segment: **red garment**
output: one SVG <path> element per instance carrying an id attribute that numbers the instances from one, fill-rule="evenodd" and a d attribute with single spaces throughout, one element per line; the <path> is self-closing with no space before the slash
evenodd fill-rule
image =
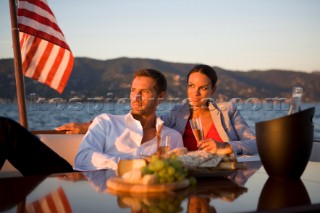
<path id="1" fill-rule="evenodd" d="M 223 141 L 220 136 L 213 122 L 212 125 L 209 130 L 207 136 L 204 138 L 211 138 L 218 142 L 223 142 Z"/>
<path id="2" fill-rule="evenodd" d="M 183 135 L 183 139 L 184 147 L 186 147 L 188 151 L 191 151 L 198 150 L 197 146 L 197 142 L 191 128 L 190 123 L 188 120 L 186 127 L 185 126 L 185 131 Z"/>
<path id="3" fill-rule="evenodd" d="M 183 135 L 183 142 L 188 151 L 193 151 L 198 150 L 197 146 L 197 142 L 191 128 L 190 123 L 188 120 L 186 127 L 185 126 L 185 131 Z M 215 126 L 213 122 L 212 125 L 209 130 L 207 134 L 204 138 L 206 139 L 211 138 L 218 142 L 223 142 L 217 131 L 216 127 Z"/>

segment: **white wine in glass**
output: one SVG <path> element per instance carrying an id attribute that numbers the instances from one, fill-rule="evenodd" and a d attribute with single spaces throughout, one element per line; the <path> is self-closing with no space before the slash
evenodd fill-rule
<path id="1" fill-rule="evenodd" d="M 162 154 L 160 155 L 165 155 L 170 149 L 170 136 L 164 136 L 164 137 L 161 142 L 159 148 L 159 152 Z"/>
<path id="2" fill-rule="evenodd" d="M 204 136 L 203 133 L 202 125 L 201 120 L 200 118 L 195 118 L 197 119 L 190 119 L 190 123 L 193 133 L 195 137 L 198 142 L 202 140 Z"/>
<path id="3" fill-rule="evenodd" d="M 170 149 L 170 147 L 168 146 L 160 146 L 159 149 L 161 155 L 165 155 Z"/>

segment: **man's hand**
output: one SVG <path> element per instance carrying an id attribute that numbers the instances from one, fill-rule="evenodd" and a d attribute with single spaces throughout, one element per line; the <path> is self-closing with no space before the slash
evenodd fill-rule
<path id="1" fill-rule="evenodd" d="M 55 130 L 60 131 L 66 131 L 66 134 L 85 134 L 87 131 L 91 123 L 91 120 L 90 122 L 84 123 L 77 123 L 73 122 L 65 124 L 56 128 L 55 129 Z"/>

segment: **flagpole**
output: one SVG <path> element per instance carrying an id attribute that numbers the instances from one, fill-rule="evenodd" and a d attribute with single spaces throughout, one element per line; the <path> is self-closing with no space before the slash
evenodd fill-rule
<path id="1" fill-rule="evenodd" d="M 11 23 L 12 39 L 13 43 L 14 59 L 15 75 L 16 83 L 17 99 L 19 115 L 20 124 L 26 128 L 28 128 L 27 114 L 26 109 L 26 100 L 25 93 L 24 80 L 22 68 L 22 62 L 20 46 L 19 32 L 18 28 L 17 19 L 17 13 L 16 0 L 9 0 L 10 9 Z"/>

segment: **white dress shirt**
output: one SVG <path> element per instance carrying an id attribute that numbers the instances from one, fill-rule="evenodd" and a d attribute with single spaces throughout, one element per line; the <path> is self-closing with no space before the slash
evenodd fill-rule
<path id="1" fill-rule="evenodd" d="M 157 142 L 155 137 L 151 140 L 140 144 L 143 136 L 143 129 L 140 121 L 134 119 L 130 111 L 127 115 L 113 115 L 105 113 L 98 116 L 94 119 L 82 141 L 75 159 L 75 170 L 84 171 L 107 169 L 117 169 L 117 165 L 120 159 L 128 159 L 137 158 L 142 155 L 153 155 L 157 150 Z M 182 137 L 180 133 L 168 127 L 163 126 L 161 133 L 161 138 L 167 135 L 171 137 L 170 150 L 179 147 L 183 147 Z M 156 119 L 156 129 L 164 122 L 159 118 Z"/>

